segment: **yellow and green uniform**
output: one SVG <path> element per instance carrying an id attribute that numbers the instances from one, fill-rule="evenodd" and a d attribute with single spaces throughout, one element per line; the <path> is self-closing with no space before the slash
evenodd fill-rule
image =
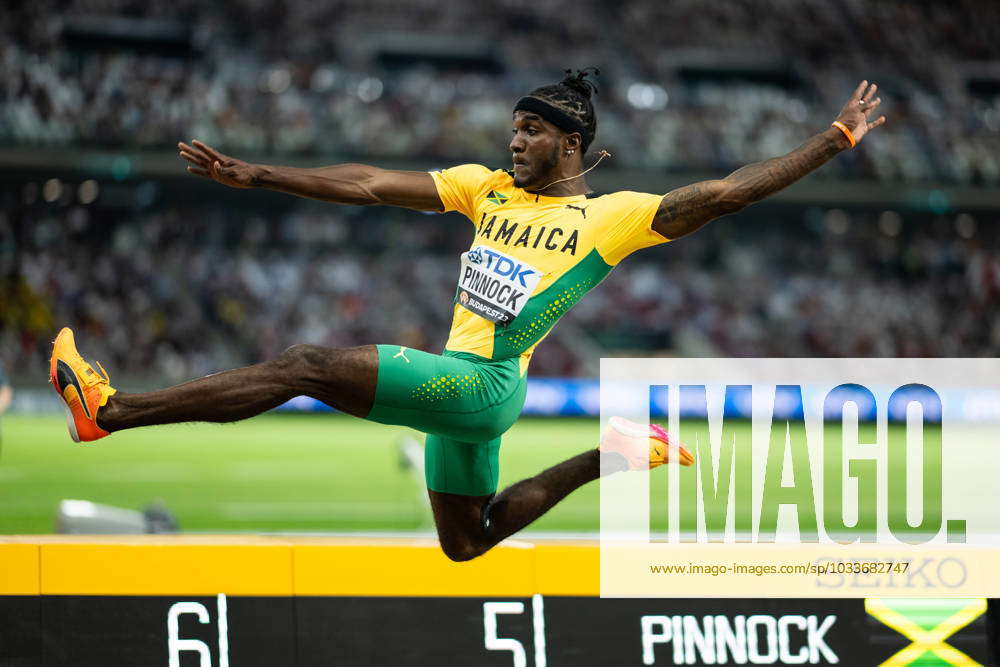
<path id="1" fill-rule="evenodd" d="M 524 401 L 527 369 L 533 352 L 558 319 L 630 253 L 668 240 L 650 228 L 662 196 L 635 192 L 619 192 L 598 197 L 582 195 L 566 197 L 536 195 L 515 187 L 511 173 L 471 164 L 432 173 L 445 211 L 459 211 L 475 225 L 475 236 L 469 251 L 462 254 L 453 307 L 453 324 L 442 356 L 380 344 L 378 389 L 369 420 L 407 425 L 427 433 L 426 472 L 429 489 L 466 495 L 489 495 L 497 489 L 499 438 L 516 421 Z"/>

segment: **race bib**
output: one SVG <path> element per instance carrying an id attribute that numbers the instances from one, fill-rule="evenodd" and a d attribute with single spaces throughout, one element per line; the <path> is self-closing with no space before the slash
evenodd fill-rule
<path id="1" fill-rule="evenodd" d="M 506 326 L 519 314 L 541 279 L 541 273 L 533 267 L 498 250 L 480 245 L 473 248 L 461 255 L 461 270 L 455 302 L 463 307 L 500 326 Z"/>

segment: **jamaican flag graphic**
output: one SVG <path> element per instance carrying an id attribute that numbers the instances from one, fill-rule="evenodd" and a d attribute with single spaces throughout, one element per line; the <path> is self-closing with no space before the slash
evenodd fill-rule
<path id="1" fill-rule="evenodd" d="M 492 189 L 486 198 L 486 200 L 495 205 L 500 206 L 504 204 L 509 199 L 509 195 L 502 194 Z"/>

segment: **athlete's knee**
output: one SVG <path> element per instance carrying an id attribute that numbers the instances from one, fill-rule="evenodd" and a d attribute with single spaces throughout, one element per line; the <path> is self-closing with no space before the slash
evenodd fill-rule
<path id="1" fill-rule="evenodd" d="M 489 551 L 496 543 L 491 534 L 489 513 L 493 502 L 486 502 L 481 511 L 480 525 L 475 529 L 469 529 L 459 532 L 449 531 L 443 534 L 439 530 L 439 542 L 442 550 L 449 559 L 456 562 L 463 562 L 471 560 Z"/>
<path id="2" fill-rule="evenodd" d="M 473 559 L 485 553 L 490 547 L 484 543 L 467 539 L 442 539 L 440 541 L 440 545 L 443 552 L 449 559 L 455 562 L 465 562 Z"/>
<path id="3" fill-rule="evenodd" d="M 282 352 L 276 361 L 285 366 L 292 367 L 307 367 L 315 365 L 325 350 L 318 346 L 300 343 L 291 346 Z"/>
<path id="4" fill-rule="evenodd" d="M 328 373 L 331 367 L 336 365 L 337 350 L 309 344 L 295 344 L 285 350 L 273 361 L 280 369 L 290 377 L 305 380 L 323 377 Z"/>

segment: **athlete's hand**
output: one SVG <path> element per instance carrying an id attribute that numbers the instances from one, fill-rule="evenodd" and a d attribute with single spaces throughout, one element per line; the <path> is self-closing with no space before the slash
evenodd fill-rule
<path id="1" fill-rule="evenodd" d="M 844 124 L 852 133 L 856 142 L 860 142 L 863 136 L 869 131 L 883 124 L 886 119 L 884 115 L 871 122 L 869 120 L 881 101 L 881 97 L 875 98 L 874 96 L 878 86 L 865 80 L 860 83 L 835 120 Z"/>
<path id="2" fill-rule="evenodd" d="M 225 155 L 209 146 L 197 140 L 193 140 L 191 146 L 182 142 L 177 143 L 181 157 L 191 163 L 187 168 L 190 173 L 213 180 L 228 186 L 239 188 L 250 188 L 255 186 L 260 167 Z"/>

